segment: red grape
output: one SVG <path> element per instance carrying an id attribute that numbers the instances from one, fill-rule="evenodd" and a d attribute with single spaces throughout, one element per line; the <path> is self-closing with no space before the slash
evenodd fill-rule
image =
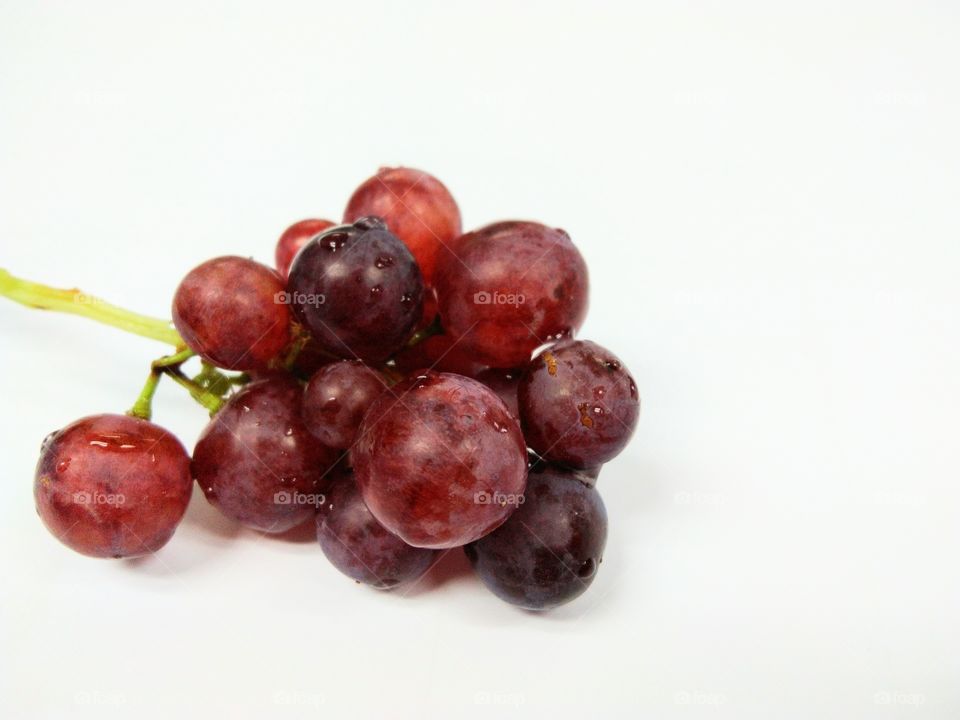
<path id="1" fill-rule="evenodd" d="M 546 459 L 577 468 L 595 467 L 615 457 L 626 446 L 638 423 L 640 400 L 635 382 L 620 360 L 606 349 L 592 342 L 565 340 L 541 352 L 530 364 L 521 380 L 519 390 L 519 405 L 525 436 L 530 447 Z"/>
<path id="2" fill-rule="evenodd" d="M 427 372 L 403 381 L 377 398 L 367 411 L 351 454 L 356 478 L 370 511 L 387 529 L 416 547 L 446 548 L 459 546 L 483 536 L 502 523 L 516 507 L 515 501 L 523 491 L 527 470 L 526 447 L 517 421 L 492 390 L 473 380 L 453 374 Z"/>
<path id="3" fill-rule="evenodd" d="M 404 345 L 421 316 L 424 288 L 419 269 L 407 248 L 377 218 L 363 218 L 352 225 L 333 228 L 314 238 L 301 249 L 291 266 L 288 287 L 294 310 L 298 317 L 310 330 L 321 349 L 340 357 L 360 359 L 372 363 L 382 362 Z"/>
<path id="4" fill-rule="evenodd" d="M 352 477 L 346 475 L 336 481 L 330 489 L 317 517 L 317 537 L 324 554 L 338 570 L 357 581 L 381 589 L 390 589 L 417 579 L 427 571 L 439 554 L 436 550 L 413 547 L 386 530 L 369 511 Z"/>
<path id="5" fill-rule="evenodd" d="M 286 303 L 282 280 L 275 271 L 250 259 L 232 256 L 210 259 L 190 271 L 177 288 L 173 302 L 173 322 L 189 348 L 212 364 L 232 370 L 266 370 L 290 341 L 290 310 Z"/>
<path id="6" fill-rule="evenodd" d="M 306 219 L 298 222 L 287 228 L 278 240 L 275 251 L 275 262 L 278 273 L 285 279 L 288 273 L 291 264 L 298 251 L 311 239 L 325 230 L 336 225 L 332 221 L 321 219 Z"/>
<path id="7" fill-rule="evenodd" d="M 562 469 L 549 467 L 539 469 L 535 466 L 530 472 L 523 504 L 497 529 L 464 549 L 482 581 L 494 594 L 509 603 L 531 610 L 545 610 L 566 603 L 582 594 L 593 581 L 602 558 L 607 532 L 607 519 L 605 507 L 597 490 L 579 481 Z"/>
<path id="8" fill-rule="evenodd" d="M 565 232 L 531 222 L 512 221 L 492 224 L 467 234 L 457 240 L 455 252 L 441 255 L 434 278 L 442 324 L 446 333 L 461 340 L 463 350 L 475 356 L 476 361 L 494 367 L 508 368 L 526 365 L 534 349 L 552 340 L 573 334 L 585 319 L 588 301 L 588 273 L 582 257 Z"/>
<path id="9" fill-rule="evenodd" d="M 167 543 L 185 513 L 191 494 L 190 459 L 180 442 L 168 431 L 145 420 L 123 415 L 104 414 L 83 418 L 52 434 L 44 441 L 35 476 L 34 491 L 37 511 L 47 528 L 63 543 L 77 552 L 94 557 L 134 557 L 154 552 Z"/>
<path id="10" fill-rule="evenodd" d="M 227 402 L 211 420 L 198 440 L 193 457 L 193 474 L 208 500 L 228 517 L 249 527 L 266 532 L 279 533 L 305 522 L 313 516 L 328 482 L 327 472 L 336 459 L 335 453 L 318 442 L 307 430 L 301 418 L 302 387 L 290 376 L 276 375 L 249 384 Z"/>
<path id="11" fill-rule="evenodd" d="M 377 372 L 358 361 L 343 360 L 323 367 L 309 381 L 304 392 L 302 412 L 306 428 L 325 445 L 332 448 L 347 449 L 353 444 L 358 427 L 368 407 L 387 386 L 386 380 Z"/>
<path id="12" fill-rule="evenodd" d="M 405 243 L 417 261 L 426 283 L 430 284 L 438 254 L 445 245 L 449 246 L 461 233 L 461 218 L 457 205 L 447 188 L 436 178 L 420 170 L 400 167 L 396 168 L 382 168 L 377 174 L 361 184 L 349 200 L 344 216 L 344 222 L 353 222 L 364 216 L 377 216 L 383 218 L 390 230 Z"/>

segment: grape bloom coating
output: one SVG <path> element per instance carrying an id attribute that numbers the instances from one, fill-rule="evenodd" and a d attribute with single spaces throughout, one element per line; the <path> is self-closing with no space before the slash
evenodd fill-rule
<path id="1" fill-rule="evenodd" d="M 430 548 L 458 547 L 477 539 L 500 525 L 522 500 L 527 474 L 527 452 L 519 424 L 496 394 L 481 383 L 458 375 L 428 371 L 403 381 L 378 397 L 365 416 L 351 454 L 355 475 L 367 506 L 381 524 L 412 546 Z"/>

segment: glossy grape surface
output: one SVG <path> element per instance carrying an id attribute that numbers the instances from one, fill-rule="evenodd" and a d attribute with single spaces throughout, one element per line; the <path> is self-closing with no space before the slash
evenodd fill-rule
<path id="1" fill-rule="evenodd" d="M 292 262 L 298 251 L 313 237 L 335 225 L 332 221 L 321 219 L 308 219 L 296 223 L 287 228 L 278 240 L 275 251 L 275 262 L 276 268 L 281 277 L 286 279 Z"/>
<path id="2" fill-rule="evenodd" d="M 463 349 L 474 356 L 476 361 L 493 367 L 508 368 L 523 366 L 528 362 L 534 349 L 557 338 L 572 335 L 584 321 L 588 303 L 588 273 L 582 257 L 565 232 L 532 222 L 511 221 L 492 224 L 464 235 L 455 242 L 454 253 L 442 254 L 434 278 L 441 320 L 446 333 L 461 340 Z"/>
<path id="3" fill-rule="evenodd" d="M 359 359 L 372 364 L 382 362 L 404 345 L 421 317 L 424 288 L 419 269 L 408 249 L 375 218 L 363 218 L 353 225 L 335 227 L 309 241 L 297 255 L 290 270 L 288 288 L 296 315 L 309 329 L 321 349 L 342 358 Z"/>
<path id="4" fill-rule="evenodd" d="M 317 516 L 317 537 L 324 554 L 338 570 L 357 581 L 381 589 L 390 589 L 415 580 L 424 574 L 439 555 L 439 551 L 413 547 L 386 530 L 369 511 L 352 477 L 348 473 L 336 481 L 326 494 L 326 501 Z"/>
<path id="5" fill-rule="evenodd" d="M 184 448 L 171 433 L 147 421 L 123 415 L 104 414 L 83 418 L 52 434 L 44 441 L 35 476 L 34 493 L 38 514 L 51 533 L 73 550 L 94 557 L 133 557 L 155 552 L 170 539 L 186 510 L 191 494 L 190 460 Z"/>
<path id="6" fill-rule="evenodd" d="M 504 521 L 516 507 L 516 499 L 523 492 L 527 470 L 526 448 L 518 423 L 498 397 L 484 385 L 459 375 L 430 372 L 407 379 L 379 396 L 365 415 L 352 455 L 356 480 L 372 513 L 388 529 L 413 546 L 435 548 L 457 547 L 485 535 Z"/>
<path id="7" fill-rule="evenodd" d="M 639 415 L 640 401 L 636 383 L 621 361 L 609 351 L 593 342 L 566 340 L 544 350 L 530 363 L 520 383 L 518 396 L 521 418 L 528 445 L 540 455 L 548 460 L 578 468 L 596 467 L 612 459 L 626 446 L 636 427 Z"/>
<path id="8" fill-rule="evenodd" d="M 568 602 L 582 594 L 593 581 L 601 561 L 607 534 L 607 514 L 597 489 L 580 482 L 563 469 L 548 467 L 539 469 L 535 466 L 530 473 L 523 504 L 504 524 L 485 537 L 465 547 L 465 551 L 483 583 L 496 595 L 507 602 L 530 610 L 546 610 Z"/>
<path id="9" fill-rule="evenodd" d="M 386 380 L 379 373 L 360 362 L 344 360 L 324 366 L 310 380 L 305 388 L 303 402 L 303 416 L 306 427 L 322 443 L 330 448 L 347 449 L 352 445 L 364 414 L 370 405 L 387 386 Z"/>
<path id="10" fill-rule="evenodd" d="M 337 457 L 334 451 L 325 447 L 307 431 L 301 416 L 302 387 L 290 376 L 276 375 L 251 383 L 231 398 L 210 421 L 196 445 L 193 458 L 193 475 L 209 501 L 228 517 L 244 525 L 265 532 L 280 533 L 311 519 L 322 500 L 321 495 L 332 478 L 325 475 Z"/>
<path id="11" fill-rule="evenodd" d="M 449 191 L 439 180 L 423 171 L 401 167 L 397 168 L 382 168 L 377 174 L 361 184 L 350 199 L 344 214 L 344 222 L 351 223 L 364 216 L 377 216 L 384 219 L 389 229 L 406 244 L 416 259 L 426 283 L 430 285 L 439 252 L 461 234 L 461 219 L 458 207 Z"/>
<path id="12" fill-rule="evenodd" d="M 232 256 L 213 258 L 191 270 L 177 288 L 173 302 L 173 321 L 180 334 L 191 349 L 212 364 L 231 370 L 266 370 L 287 345 L 290 339 L 290 310 L 285 301 L 283 281 L 275 271 L 250 259 Z"/>

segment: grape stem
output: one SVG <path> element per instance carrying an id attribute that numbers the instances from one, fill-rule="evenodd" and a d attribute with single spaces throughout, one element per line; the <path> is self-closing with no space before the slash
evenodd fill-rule
<path id="1" fill-rule="evenodd" d="M 167 320 L 147 316 L 118 307 L 96 297 L 84 293 L 78 289 L 59 289 L 18 278 L 0 267 L 0 295 L 29 307 L 79 315 L 128 332 L 167 343 L 179 348 L 185 346 L 183 339 Z"/>

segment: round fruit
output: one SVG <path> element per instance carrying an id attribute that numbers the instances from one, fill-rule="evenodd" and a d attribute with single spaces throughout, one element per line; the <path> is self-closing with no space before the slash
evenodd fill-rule
<path id="1" fill-rule="evenodd" d="M 373 364 L 381 362 L 403 346 L 421 317 L 424 288 L 420 272 L 410 252 L 377 218 L 363 218 L 352 225 L 333 228 L 310 240 L 297 255 L 290 270 L 288 287 L 295 314 L 310 330 L 321 349 L 339 357 L 360 359 Z"/>
<path id="2" fill-rule="evenodd" d="M 380 395 L 368 409 L 351 453 L 356 480 L 372 513 L 386 528 L 413 546 L 433 548 L 457 547 L 477 539 L 499 526 L 512 512 L 524 488 L 527 471 L 526 447 L 517 421 L 493 391 L 473 380 L 453 374 L 428 372 L 409 378 Z"/>
<path id="3" fill-rule="evenodd" d="M 383 218 L 389 229 L 403 241 L 412 253 L 421 269 L 425 281 L 429 286 L 439 252 L 461 234 L 461 217 L 456 203 L 447 188 L 436 178 L 420 170 L 401 168 L 382 168 L 377 174 L 361 184 L 349 200 L 344 216 L 344 222 L 353 222 L 364 216 L 377 216 Z"/>
<path id="4" fill-rule="evenodd" d="M 250 259 L 233 256 L 213 258 L 191 270 L 177 288 L 173 302 L 173 322 L 187 345 L 204 359 L 217 366 L 233 370 L 266 370 L 287 345 L 290 339 L 290 315 L 281 278 L 275 271 Z"/>
<path id="5" fill-rule="evenodd" d="M 308 219 L 296 223 L 287 228 L 278 240 L 275 252 L 275 262 L 277 271 L 283 278 L 287 277 L 290 266 L 298 251 L 311 239 L 317 235 L 335 225 L 332 221 L 320 219 Z"/>
<path id="6" fill-rule="evenodd" d="M 413 547 L 389 532 L 377 521 L 364 503 L 361 494 L 351 476 L 347 475 L 336 481 L 329 491 L 317 517 L 317 537 L 324 554 L 339 571 L 359 582 L 381 589 L 390 589 L 417 579 L 425 573 L 439 555 L 438 551 Z"/>
<path id="7" fill-rule="evenodd" d="M 94 557 L 134 557 L 154 552 L 167 543 L 185 513 L 191 494 L 190 459 L 180 442 L 168 431 L 145 420 L 123 415 L 104 414 L 83 418 L 52 434 L 44 441 L 36 471 L 34 489 L 37 511 L 47 528 L 63 543 L 77 552 Z"/>
<path id="8" fill-rule="evenodd" d="M 507 602 L 531 610 L 549 609 L 570 601 L 583 593 L 593 581 L 602 558 L 607 532 L 606 510 L 598 492 L 560 468 L 547 468 L 538 473 L 531 469 L 523 504 L 503 525 L 487 536 L 465 547 L 465 551 L 483 583 L 496 595 Z"/>
<path id="9" fill-rule="evenodd" d="M 478 362 L 494 367 L 509 368 L 526 365 L 536 347 L 574 333 L 585 319 L 588 301 L 588 273 L 582 257 L 565 232 L 536 223 L 513 221 L 496 223 L 466 234 L 457 240 L 455 253 L 441 255 L 434 278 L 442 323 L 446 333 L 461 340 L 463 350 L 473 354 Z"/>
<path id="10" fill-rule="evenodd" d="M 194 450 L 193 474 L 208 500 L 228 517 L 251 528 L 270 533 L 282 532 L 309 520 L 323 501 L 322 494 L 328 481 L 327 472 L 336 459 L 334 452 L 321 444 L 307 431 L 301 416 L 302 387 L 293 378 L 279 374 L 249 384 L 226 403 L 211 420 L 203 432 Z"/>
<path id="11" fill-rule="evenodd" d="M 545 459 L 578 468 L 596 467 L 612 459 L 626 446 L 638 423 L 640 400 L 635 382 L 620 360 L 606 349 L 592 342 L 566 340 L 542 351 L 530 364 L 521 380 L 519 388 L 519 408 L 525 436 L 530 447 Z"/>
<path id="12" fill-rule="evenodd" d="M 325 366 L 312 376 L 305 389 L 302 408 L 304 421 L 308 430 L 326 446 L 339 449 L 348 449 L 354 442 L 357 431 L 364 414 L 372 402 L 387 386 L 386 380 L 377 372 L 358 361 L 343 360 Z"/>

